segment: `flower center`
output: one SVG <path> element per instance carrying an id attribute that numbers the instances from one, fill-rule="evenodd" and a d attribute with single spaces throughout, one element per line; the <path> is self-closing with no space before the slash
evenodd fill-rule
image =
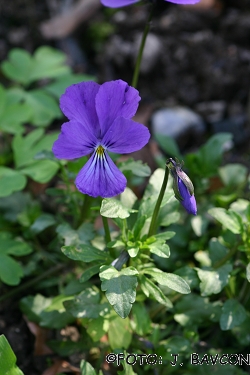
<path id="1" fill-rule="evenodd" d="M 99 145 L 96 150 L 96 152 L 98 156 L 103 156 L 103 155 L 105 151 L 105 149 L 100 145 Z"/>

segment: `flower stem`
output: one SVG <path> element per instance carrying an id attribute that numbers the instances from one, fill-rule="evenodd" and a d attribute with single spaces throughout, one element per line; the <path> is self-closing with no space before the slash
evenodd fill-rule
<path id="1" fill-rule="evenodd" d="M 165 173 L 163 181 L 159 195 L 155 206 L 151 221 L 149 229 L 148 236 L 149 237 L 155 234 L 157 225 L 157 220 L 161 204 L 166 188 L 168 180 L 169 172 L 169 170 L 167 166 L 166 165 L 165 172 Z"/>
<path id="2" fill-rule="evenodd" d="M 107 217 L 101 216 L 102 218 L 103 224 L 105 235 L 105 240 L 106 244 L 111 241 L 111 237 L 108 223 Z"/>
<path id="3" fill-rule="evenodd" d="M 135 68 L 132 81 L 132 86 L 136 88 L 138 83 L 138 79 L 139 75 L 141 62 L 143 54 L 143 52 L 147 36 L 149 32 L 150 28 L 150 24 L 153 16 L 154 10 L 154 5 L 152 5 L 151 10 L 149 14 L 149 16 L 145 26 L 141 41 L 140 47 L 138 53 L 136 61 Z"/>

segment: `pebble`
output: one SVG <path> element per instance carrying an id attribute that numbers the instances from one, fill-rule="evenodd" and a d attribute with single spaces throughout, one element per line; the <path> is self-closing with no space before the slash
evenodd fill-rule
<path id="1" fill-rule="evenodd" d="M 151 119 L 152 129 L 153 134 L 172 137 L 176 140 L 181 150 L 186 148 L 193 145 L 197 146 L 201 141 L 206 130 L 206 126 L 201 116 L 196 113 L 190 109 L 185 107 L 178 106 L 173 108 L 163 108 L 158 110 L 153 114 Z"/>

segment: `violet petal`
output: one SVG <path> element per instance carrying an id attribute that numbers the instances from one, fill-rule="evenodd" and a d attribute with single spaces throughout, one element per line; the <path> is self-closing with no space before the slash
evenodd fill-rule
<path id="1" fill-rule="evenodd" d="M 190 195 L 190 194 L 187 188 L 181 179 L 178 176 L 178 186 L 180 194 L 183 199 L 180 202 L 186 210 L 189 213 L 195 215 L 197 214 L 197 210 L 196 201 L 194 195 Z"/>
<path id="2" fill-rule="evenodd" d="M 118 117 L 130 118 L 134 116 L 137 110 L 140 99 L 139 92 L 125 82 L 121 80 L 115 80 L 117 81 L 112 81 L 102 84 L 96 96 L 96 109 L 98 116 L 101 129 L 101 136 L 103 136 L 114 121 Z"/>
<path id="3" fill-rule="evenodd" d="M 145 146 L 149 142 L 150 134 L 146 126 L 128 119 L 118 117 L 113 123 L 108 130 L 102 140 L 102 144 L 111 152 L 120 153 L 124 154 L 133 152 L 138 150 Z"/>
<path id="4" fill-rule="evenodd" d="M 77 176 L 75 183 L 79 191 L 90 196 L 95 197 L 101 196 L 103 198 L 107 198 L 115 196 L 121 193 L 125 190 L 126 184 L 126 178 L 122 173 L 115 165 L 107 153 L 106 151 L 101 157 L 95 152 L 84 166 L 80 171 Z"/>
<path id="5" fill-rule="evenodd" d="M 98 141 L 88 128 L 82 124 L 73 120 L 63 124 L 61 128 L 61 132 L 58 138 L 53 145 L 52 150 L 55 156 L 59 159 L 63 159 L 70 160 L 82 157 L 82 156 L 90 154 L 94 149 Z"/>
<path id="6" fill-rule="evenodd" d="M 201 0 L 164 0 L 166 1 L 177 4 L 182 5 L 195 4 L 199 2 Z"/>
<path id="7" fill-rule="evenodd" d="M 101 0 L 101 3 L 105 6 L 113 8 L 121 7 L 133 4 L 137 2 L 139 0 Z"/>
<path id="8" fill-rule="evenodd" d="M 91 129 L 93 133 L 97 138 L 100 134 L 100 130 L 99 123 L 95 107 L 95 98 L 99 90 L 100 85 L 94 82 L 90 81 L 88 82 L 83 82 L 69 86 L 61 97 L 60 100 L 60 107 L 62 111 L 70 120 L 74 120 L 87 126 Z"/>

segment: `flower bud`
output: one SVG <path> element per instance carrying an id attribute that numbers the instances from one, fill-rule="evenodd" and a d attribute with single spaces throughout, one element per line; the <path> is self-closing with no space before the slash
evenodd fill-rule
<path id="1" fill-rule="evenodd" d="M 182 169 L 183 163 L 180 163 L 177 158 L 175 162 L 172 158 L 171 158 L 167 160 L 166 164 L 170 171 L 173 178 L 173 188 L 175 195 L 176 199 L 179 200 L 182 205 L 188 213 L 195 215 L 197 214 L 197 210 L 196 201 L 194 195 L 194 188 L 192 182 L 185 172 Z"/>

